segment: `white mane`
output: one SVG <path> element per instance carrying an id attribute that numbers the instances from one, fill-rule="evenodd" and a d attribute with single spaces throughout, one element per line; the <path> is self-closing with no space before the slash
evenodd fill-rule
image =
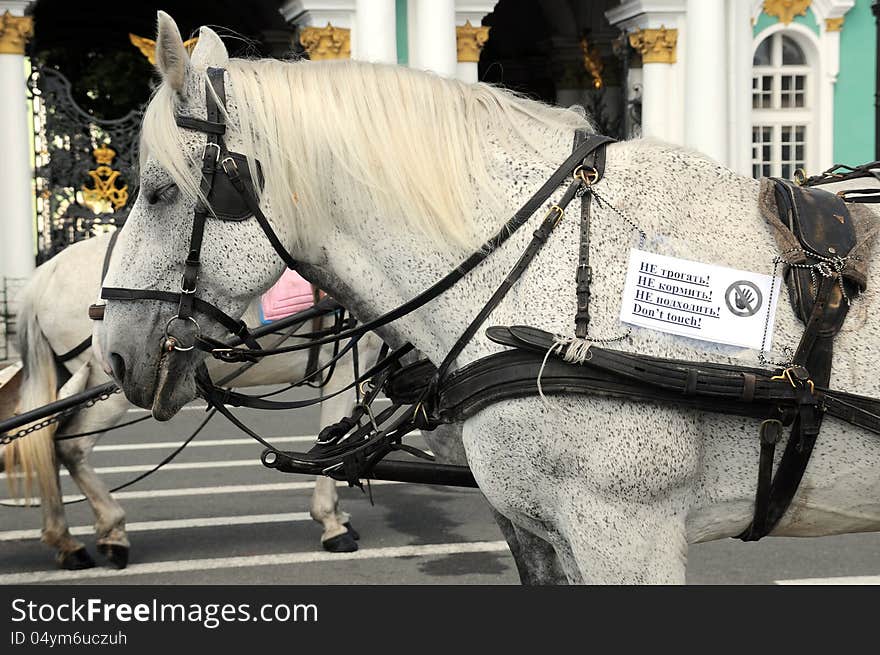
<path id="1" fill-rule="evenodd" d="M 317 226 L 375 210 L 389 223 L 389 231 L 398 228 L 449 244 L 472 247 L 481 236 L 476 234 L 473 218 L 476 194 L 484 199 L 486 209 L 501 209 L 498 185 L 490 180 L 488 159 L 497 146 L 533 157 L 540 147 L 537 138 L 549 131 L 568 136 L 577 128 L 592 129 L 587 121 L 568 109 L 552 107 L 485 84 L 469 84 L 406 68 L 353 62 L 289 62 L 239 59 L 229 61 L 230 97 L 237 106 L 240 125 L 233 125 L 243 142 L 242 151 L 258 159 L 267 175 L 266 194 L 275 214 L 293 220 L 298 247 L 308 247 L 308 238 L 319 238 Z M 197 167 L 185 132 L 174 124 L 177 95 L 164 83 L 157 91 L 144 118 L 142 151 L 156 158 L 186 194 L 198 195 Z M 339 228 L 357 231 L 356 219 Z"/>

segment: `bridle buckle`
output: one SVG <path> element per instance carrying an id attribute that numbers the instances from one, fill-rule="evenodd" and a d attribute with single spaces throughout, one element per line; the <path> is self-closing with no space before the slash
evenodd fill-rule
<path id="1" fill-rule="evenodd" d="M 220 156 L 222 152 L 220 145 L 217 143 L 212 141 L 208 141 L 205 146 L 203 158 L 207 153 L 209 148 L 212 147 L 216 148 L 216 153 L 214 163 L 215 167 L 220 160 Z"/>
<path id="2" fill-rule="evenodd" d="M 557 226 L 564 216 L 566 211 L 556 204 L 553 204 L 550 208 L 546 216 L 545 215 L 545 220 L 551 217 L 555 213 L 556 215 L 553 224 L 553 229 Z"/>
<path id="3" fill-rule="evenodd" d="M 237 176 L 238 172 L 238 168 L 237 164 L 234 159 L 230 156 L 226 156 L 221 162 L 221 167 L 228 176 L 232 175 L 228 167 L 227 169 L 227 162 L 231 162 Z"/>

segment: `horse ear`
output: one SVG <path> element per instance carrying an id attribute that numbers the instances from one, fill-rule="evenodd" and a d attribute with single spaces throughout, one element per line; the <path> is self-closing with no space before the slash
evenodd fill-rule
<path id="1" fill-rule="evenodd" d="M 157 33 L 155 57 L 157 67 L 163 78 L 176 92 L 183 92 L 186 74 L 189 63 L 189 56 L 184 46 L 177 24 L 168 14 L 162 11 L 157 12 Z"/>
<path id="2" fill-rule="evenodd" d="M 228 64 L 229 56 L 226 48 L 222 41 L 215 31 L 208 27 L 204 26 L 200 28 L 198 41 L 192 53 L 191 59 L 191 63 L 194 68 L 201 69 L 207 69 L 208 67 L 221 68 L 225 68 Z"/>

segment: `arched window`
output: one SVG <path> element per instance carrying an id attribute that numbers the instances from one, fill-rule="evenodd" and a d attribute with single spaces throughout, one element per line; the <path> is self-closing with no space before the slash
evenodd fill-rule
<path id="1" fill-rule="evenodd" d="M 790 179 L 797 168 L 808 168 L 808 145 L 814 121 L 810 69 L 804 51 L 794 38 L 778 31 L 760 42 L 755 51 L 753 60 L 752 113 L 752 153 L 754 177 L 775 176 Z"/>

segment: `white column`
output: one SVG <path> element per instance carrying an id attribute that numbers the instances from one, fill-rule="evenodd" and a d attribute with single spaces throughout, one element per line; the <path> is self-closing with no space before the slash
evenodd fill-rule
<path id="1" fill-rule="evenodd" d="M 685 143 L 722 163 L 727 163 L 728 136 L 727 131 L 727 68 L 725 51 L 727 44 L 725 0 L 687 0 L 687 33 L 685 107 L 686 122 Z"/>
<path id="2" fill-rule="evenodd" d="M 671 140 L 671 125 L 672 119 L 667 95 L 672 79 L 672 65 L 663 63 L 642 64 L 642 136 Z"/>
<path id="3" fill-rule="evenodd" d="M 727 165 L 741 175 L 752 176 L 751 137 L 752 122 L 751 118 L 752 106 L 751 94 L 752 78 L 753 43 L 751 19 L 751 0 L 730 0 L 728 32 L 730 40 L 728 68 L 730 72 L 729 102 L 730 112 L 728 116 L 729 132 Z"/>
<path id="4" fill-rule="evenodd" d="M 470 30 L 466 30 L 467 25 L 477 29 L 481 28 L 483 18 L 494 10 L 497 0 L 455 0 L 455 18 L 457 42 L 457 57 L 456 78 L 467 83 L 478 83 L 478 61 L 474 60 L 472 56 L 473 52 L 472 45 L 476 46 L 477 50 L 476 55 L 478 60 L 479 53 L 485 42 L 481 35 L 474 35 Z M 474 39 L 471 43 L 461 44 L 461 38 Z"/>
<path id="5" fill-rule="evenodd" d="M 0 198 L 3 204 L 0 220 L 0 242 L 2 242 L 0 274 L 7 277 L 29 277 L 35 266 L 33 186 L 30 134 L 25 76 L 24 43 L 32 32 L 30 19 L 22 17 L 29 1 L 11 2 L 0 2 L 0 98 L 0 151 L 4 161 L 3 173 L 0 177 Z M 5 18 L 7 10 L 11 16 Z"/>
<path id="6" fill-rule="evenodd" d="M 396 4 L 394 0 L 357 0 L 356 5 L 355 35 L 353 57 L 357 59 L 371 62 L 397 64 Z"/>
<path id="7" fill-rule="evenodd" d="M 301 26 L 324 27 L 329 23 L 338 28 L 351 29 L 354 23 L 355 13 L 355 0 L 286 0 L 278 10 L 287 23 Z"/>
<path id="8" fill-rule="evenodd" d="M 436 73 L 445 77 L 455 77 L 457 68 L 456 34 L 455 25 L 455 0 L 416 0 L 417 9 L 415 35 L 416 40 L 415 47 L 417 54 L 416 60 L 419 67 Z"/>
<path id="9" fill-rule="evenodd" d="M 457 62 L 455 78 L 467 83 L 475 83 L 479 81 L 478 70 L 478 63 L 467 61 L 463 62 Z"/>
<path id="10" fill-rule="evenodd" d="M 687 27 L 685 19 L 686 0 L 622 0 L 620 5 L 605 12 L 608 22 L 629 35 L 630 45 L 642 54 L 642 136 L 653 137 L 675 143 L 683 143 L 684 123 L 689 120 L 684 109 L 684 69 L 687 52 Z M 632 75 L 627 85 L 632 85 Z"/>

